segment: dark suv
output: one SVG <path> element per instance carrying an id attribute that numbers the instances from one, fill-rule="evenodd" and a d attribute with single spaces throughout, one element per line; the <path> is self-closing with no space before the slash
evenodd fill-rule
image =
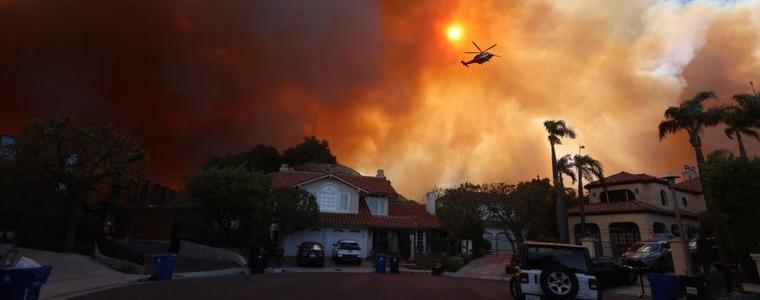
<path id="1" fill-rule="evenodd" d="M 312 266 L 323 267 L 325 263 L 325 255 L 323 246 L 317 242 L 303 242 L 298 246 L 297 257 L 297 264 L 300 266 L 310 265 Z"/>
<path id="2" fill-rule="evenodd" d="M 579 299 L 596 300 L 601 298 L 598 281 L 591 268 L 590 259 L 587 249 L 578 245 L 554 243 L 534 242 L 526 242 L 521 245 L 518 253 L 519 273 L 514 276 L 511 283 L 512 292 L 516 299 L 532 300 L 553 299 L 562 300 Z"/>

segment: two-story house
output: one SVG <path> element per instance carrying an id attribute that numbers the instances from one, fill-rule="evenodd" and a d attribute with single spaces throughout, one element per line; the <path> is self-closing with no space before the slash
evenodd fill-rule
<path id="1" fill-rule="evenodd" d="M 296 256 L 297 245 L 305 241 L 320 242 L 325 248 L 326 253 L 331 253 L 334 243 L 341 239 L 353 239 L 359 242 L 363 250 L 369 255 L 376 252 L 395 253 L 408 257 L 415 253 L 427 253 L 429 249 L 428 234 L 439 227 L 437 217 L 424 205 L 405 200 L 399 195 L 385 176 L 383 170 L 378 170 L 377 176 L 367 176 L 326 172 L 296 171 L 283 166 L 280 171 L 272 174 L 272 187 L 297 187 L 305 190 L 315 196 L 320 212 L 320 218 L 317 226 L 280 237 L 280 244 L 286 256 Z"/>
<path id="2" fill-rule="evenodd" d="M 588 236 L 594 237 L 601 241 L 597 249 L 602 250 L 604 255 L 619 256 L 629 247 L 638 241 L 649 239 L 657 234 L 666 234 L 679 235 L 678 225 L 674 209 L 678 208 L 689 238 L 697 231 L 699 213 L 706 210 L 704 197 L 701 184 L 697 177 L 675 184 L 675 200 L 666 180 L 646 174 L 635 174 L 621 172 L 605 178 L 604 185 L 599 181 L 586 184 L 588 203 L 584 208 L 586 219 L 585 228 Z M 580 208 L 576 206 L 568 209 L 568 221 L 574 242 L 578 243 L 581 237 L 580 226 Z"/>

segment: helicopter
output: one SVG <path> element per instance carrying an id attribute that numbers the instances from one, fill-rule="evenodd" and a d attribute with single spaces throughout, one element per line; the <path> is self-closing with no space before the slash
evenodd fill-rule
<path id="1" fill-rule="evenodd" d="M 477 48 L 478 52 L 462 52 L 468 54 L 476 54 L 472 59 L 466 62 L 461 60 L 461 62 L 466 68 L 468 65 L 473 63 L 482 64 L 488 61 L 493 57 L 501 57 L 486 51 L 488 51 L 498 45 L 495 44 L 484 50 L 481 50 L 479 46 L 472 40 L 473 45 Z"/>

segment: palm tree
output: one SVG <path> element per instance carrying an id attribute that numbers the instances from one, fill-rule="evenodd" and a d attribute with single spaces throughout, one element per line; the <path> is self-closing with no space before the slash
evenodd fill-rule
<path id="1" fill-rule="evenodd" d="M 696 94 L 693 98 L 682 101 L 678 107 L 671 106 L 664 112 L 665 120 L 659 124 L 659 136 L 661 141 L 667 134 L 673 134 L 679 131 L 684 130 L 689 134 L 689 141 L 695 152 L 698 168 L 700 182 L 704 182 L 704 170 L 705 159 L 701 147 L 701 140 L 699 134 L 702 128 L 716 125 L 720 122 L 723 115 L 724 108 L 713 108 L 705 111 L 702 104 L 707 100 L 716 98 L 712 92 L 708 91 L 703 91 Z M 728 256 L 725 237 L 723 233 L 724 229 L 720 222 L 714 222 L 713 233 L 717 241 L 718 247 L 718 253 L 720 261 L 725 261 Z M 705 197 L 706 206 L 708 213 L 712 215 L 712 220 L 717 220 L 718 210 L 710 200 Z"/>
<path id="2" fill-rule="evenodd" d="M 719 108 L 708 109 L 706 112 L 703 108 L 703 103 L 707 100 L 716 98 L 712 92 L 706 91 L 697 93 L 693 98 L 682 101 L 678 107 L 672 106 L 667 109 L 664 114 L 666 120 L 662 121 L 659 125 L 659 137 L 661 141 L 666 135 L 676 133 L 684 129 L 689 134 L 689 142 L 694 149 L 699 169 L 700 179 L 702 176 L 702 166 L 705 162 L 704 156 L 701 147 L 701 140 L 699 133 L 704 127 L 717 125 L 721 120 L 723 109 Z"/>
<path id="3" fill-rule="evenodd" d="M 746 160 L 747 154 L 742 141 L 742 134 L 753 137 L 758 140 L 760 140 L 758 133 L 754 128 L 760 127 L 760 96 L 747 94 L 739 94 L 732 97 L 738 104 L 724 109 L 723 121 L 727 126 L 725 133 L 731 140 L 735 135 L 739 147 L 740 157 Z"/>
<path id="4" fill-rule="evenodd" d="M 556 211 L 558 231 L 558 236 L 561 241 L 565 242 L 569 241 L 568 233 L 567 212 L 567 206 L 563 196 L 564 188 L 560 180 L 557 169 L 557 161 L 555 149 L 555 145 L 561 145 L 561 138 L 567 137 L 573 139 L 576 137 L 576 133 L 572 128 L 567 126 L 563 120 L 546 120 L 544 125 L 548 133 L 548 138 L 551 148 L 551 158 L 553 183 L 556 189 Z"/>
<path id="5" fill-rule="evenodd" d="M 583 179 L 585 178 L 590 182 L 597 179 L 603 182 L 604 181 L 603 168 L 602 164 L 597 160 L 588 155 L 575 155 L 573 159 L 572 165 L 576 170 L 578 185 L 578 196 L 580 212 L 580 227 L 581 237 L 584 237 L 585 233 L 585 215 L 584 206 L 585 202 L 583 190 Z"/>

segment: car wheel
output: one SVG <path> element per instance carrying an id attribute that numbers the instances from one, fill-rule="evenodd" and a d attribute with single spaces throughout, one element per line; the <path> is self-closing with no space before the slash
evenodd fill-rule
<path id="1" fill-rule="evenodd" d="M 515 276 L 514 276 L 510 279 L 509 284 L 510 292 L 514 300 L 523 300 L 524 298 L 521 292 L 520 287 L 520 279 Z"/>
<path id="2" fill-rule="evenodd" d="M 543 291 L 548 297 L 550 299 L 564 300 L 575 299 L 578 292 L 579 286 L 578 280 L 574 273 L 564 267 L 558 266 L 550 267 L 542 271 L 540 282 L 541 287 Z"/>

